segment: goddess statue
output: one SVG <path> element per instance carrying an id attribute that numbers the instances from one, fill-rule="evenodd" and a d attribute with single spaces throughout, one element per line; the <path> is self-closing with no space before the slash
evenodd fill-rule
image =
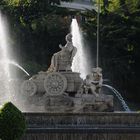
<path id="1" fill-rule="evenodd" d="M 53 71 L 72 71 L 71 69 L 73 58 L 75 55 L 77 51 L 77 48 L 73 46 L 72 39 L 72 35 L 70 32 L 68 35 L 67 33 L 65 40 L 66 38 L 66 42 L 67 42 L 65 46 L 63 46 L 60 44 L 59 46 L 61 49 L 62 50 L 56 53 L 52 56 L 50 69 Z"/>

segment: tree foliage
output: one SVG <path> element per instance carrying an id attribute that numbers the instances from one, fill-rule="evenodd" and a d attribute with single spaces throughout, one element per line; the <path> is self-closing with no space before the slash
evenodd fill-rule
<path id="1" fill-rule="evenodd" d="M 20 54 L 20 58 L 19 63 L 23 65 L 23 66 L 31 75 L 38 72 L 40 70 L 46 70 L 49 65 L 52 54 L 59 50 L 59 49 L 58 45 L 61 43 L 65 43 L 65 39 L 64 41 L 65 35 L 69 32 L 70 22 L 68 16 L 74 14 L 74 12 L 64 8 L 60 8 L 52 4 L 52 1 L 42 0 L 14 0 L 8 1 L 4 0 L 2 1 L 1 2 L 1 10 L 3 14 L 7 16 L 9 23 L 10 26 L 12 39 L 14 40 L 15 44 L 13 44 L 13 47 L 16 52 L 16 54 Z"/>
<path id="2" fill-rule="evenodd" d="M 133 1 L 125 0 L 112 0 L 108 1 L 108 6 L 102 6 L 102 10 L 100 14 L 100 66 L 103 67 L 106 76 L 111 79 L 112 83 L 113 83 L 124 91 L 126 92 L 126 97 L 135 97 L 139 96 L 140 98 L 138 91 L 140 90 L 138 85 L 140 81 L 138 77 L 139 77 L 140 65 L 139 58 L 140 60 L 140 53 L 139 55 L 140 49 L 139 45 L 140 43 L 139 37 L 140 33 L 140 17 L 139 19 L 140 11 L 140 1 L 138 0 L 131 0 Z M 87 36 L 92 40 L 96 41 L 97 15 L 95 11 L 89 11 L 89 9 L 86 14 L 83 15 L 87 18 L 85 25 L 83 23 L 83 27 L 86 32 L 87 32 Z"/>
<path id="3" fill-rule="evenodd" d="M 5 140 L 19 140 L 24 133 L 26 128 L 26 125 L 24 116 L 23 116 L 21 111 L 16 108 L 12 103 L 9 102 L 7 103 L 1 108 L 0 113 L 0 139 Z"/>
<path id="4" fill-rule="evenodd" d="M 60 43 L 65 44 L 65 36 L 69 31 L 71 21 L 69 20 L 69 16 L 75 15 L 76 12 L 63 8 L 60 8 L 55 5 L 58 1 L 46 0 L 0 0 L 0 7 L 3 13 L 7 16 L 9 23 L 11 31 L 12 37 L 15 42 L 13 46 L 16 51 L 16 54 L 20 54 L 20 62 L 23 66 L 31 75 L 36 73 L 41 70 L 46 70 L 49 65 L 52 54 L 59 50 L 58 46 Z M 140 50 L 139 46 L 140 42 L 139 38 L 140 30 L 140 0 L 101 0 L 100 27 L 100 66 L 103 67 L 104 75 L 108 78 L 119 88 L 123 89 L 123 94 L 126 90 L 126 96 L 133 96 L 137 97 L 139 89 L 139 78 L 140 64 L 139 66 L 140 55 L 139 54 Z M 83 23 L 83 30 L 87 35 L 88 40 L 92 42 L 91 44 L 96 44 L 97 13 L 93 10 L 88 10 L 81 15 L 85 17 L 85 23 Z M 93 46 L 90 47 L 94 47 L 92 50 L 95 52 L 95 47 Z"/>

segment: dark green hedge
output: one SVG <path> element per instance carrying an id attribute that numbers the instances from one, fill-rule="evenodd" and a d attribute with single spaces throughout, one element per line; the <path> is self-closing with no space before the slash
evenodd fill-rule
<path id="1" fill-rule="evenodd" d="M 10 102 L 7 103 L 1 108 L 0 113 L 0 139 L 5 140 L 19 140 L 24 133 L 26 129 L 26 126 L 25 119 L 21 111 L 15 106 Z"/>

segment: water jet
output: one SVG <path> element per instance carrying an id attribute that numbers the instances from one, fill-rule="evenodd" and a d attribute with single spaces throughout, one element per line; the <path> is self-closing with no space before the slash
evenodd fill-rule
<path id="1" fill-rule="evenodd" d="M 103 84 L 102 72 L 101 68 L 97 67 L 93 69 L 90 73 L 87 69 L 87 62 L 86 57 L 84 53 L 84 48 L 82 43 L 81 34 L 76 20 L 74 18 L 72 25 L 72 32 L 66 35 L 66 42 L 65 46 L 59 45 L 61 49 L 58 53 L 53 54 L 50 67 L 45 71 L 41 71 L 34 75 L 29 79 L 23 81 L 17 86 L 16 91 L 18 94 L 18 99 L 15 95 L 14 98 L 19 101 L 18 107 L 22 107 L 22 110 L 26 118 L 28 128 L 23 140 L 39 139 L 40 140 L 79 140 L 84 139 L 91 140 L 95 139 L 96 140 L 110 140 L 114 139 L 119 140 L 133 139 L 138 140 L 140 139 L 140 113 L 132 113 L 128 112 L 129 110 L 124 101 L 117 91 L 113 88 Z M 0 34 L 5 37 L 0 39 L 0 47 L 4 64 L 3 62 L 0 63 L 2 68 L 3 68 L 2 73 L 9 72 L 9 64 L 13 64 L 19 67 L 15 62 L 9 61 L 8 47 L 6 44 L 6 36 L 4 32 L 4 25 L 2 24 L 2 20 L 0 20 Z M 101 86 L 105 86 L 112 89 L 115 94 L 119 98 L 127 112 L 120 110 L 120 112 L 116 112 L 113 107 L 115 106 L 113 99 L 113 95 L 105 95 L 104 93 L 100 93 Z M 1 74 L 1 82 L 5 85 L 9 85 L 9 74 Z M 8 89 L 5 88 L 4 92 L 0 93 L 0 99 L 4 97 L 8 100 L 11 100 L 7 96 L 11 98 L 11 92 L 7 93 Z M 23 69 L 27 74 L 27 72 Z"/>
<path id="2" fill-rule="evenodd" d="M 0 11 L 0 59 L 1 57 L 0 64 L 0 104 L 3 104 L 5 102 L 12 101 L 12 99 L 14 95 L 15 94 L 11 91 L 15 90 L 13 88 L 13 86 L 11 86 L 11 80 L 12 72 L 10 68 L 10 64 L 11 64 L 17 67 L 23 71 L 23 72 L 29 76 L 29 73 L 17 63 L 11 60 L 10 51 L 9 52 L 11 45 L 10 47 L 9 37 L 10 39 L 5 18 L 2 15 Z"/>

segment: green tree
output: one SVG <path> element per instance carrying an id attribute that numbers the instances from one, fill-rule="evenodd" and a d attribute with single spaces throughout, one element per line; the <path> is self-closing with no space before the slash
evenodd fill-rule
<path id="1" fill-rule="evenodd" d="M 67 10 L 69 9 L 64 8 L 60 8 L 50 3 L 52 1 L 40 0 L 21 0 L 14 2 L 16 1 L 8 1 L 2 0 L 5 4 L 0 6 L 4 7 L 2 8 L 2 12 L 8 19 L 11 31 L 11 34 L 13 39 L 15 43 L 13 46 L 15 51 L 16 51 L 16 54 L 21 54 L 19 63 L 25 67 L 29 71 L 31 75 L 38 72 L 38 70 L 46 70 L 47 68 L 50 64 L 50 59 L 53 53 L 54 53 L 59 50 L 58 46 L 60 43 L 64 44 L 65 42 L 65 36 L 69 31 L 70 24 L 69 15 L 73 15 L 75 13 L 72 11 Z M 30 65 L 31 67 L 28 66 Z"/>
<path id="2" fill-rule="evenodd" d="M 138 84 L 140 82 L 138 78 L 136 78 L 140 76 L 138 71 L 140 70 L 139 64 L 140 54 L 139 55 L 140 50 L 139 46 L 140 42 L 139 38 L 140 30 L 140 20 L 139 16 L 140 12 L 139 0 L 130 1 L 126 0 L 111 0 L 113 1 L 109 1 L 108 7 L 106 7 L 106 10 L 102 10 L 102 11 L 100 15 L 100 66 L 103 67 L 105 73 L 111 80 L 117 87 L 122 89 L 127 92 L 126 96 L 132 97 L 131 96 L 135 97 L 139 96 L 137 91 L 139 91 Z M 84 15 L 87 19 L 84 25 L 83 26 L 84 30 L 87 32 L 88 38 L 90 38 L 96 42 L 96 33 L 97 15 L 95 11 L 90 11 L 88 10 Z"/>
<path id="3" fill-rule="evenodd" d="M 26 127 L 25 119 L 21 111 L 16 108 L 12 103 L 9 102 L 7 103 L 1 108 L 0 113 L 0 139 L 5 140 L 19 140 L 21 138 L 25 131 Z"/>

